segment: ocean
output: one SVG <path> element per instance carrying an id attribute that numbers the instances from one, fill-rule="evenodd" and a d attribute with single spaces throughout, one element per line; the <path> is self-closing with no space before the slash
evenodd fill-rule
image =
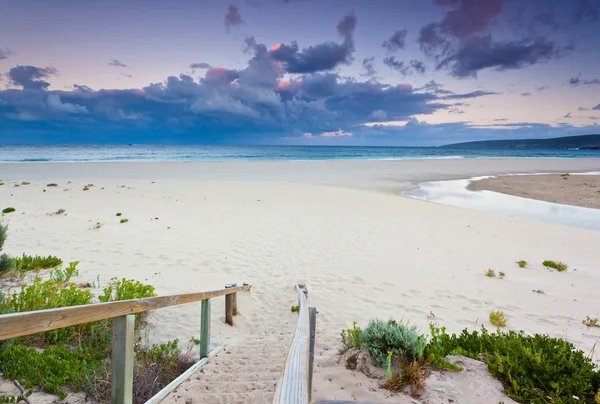
<path id="1" fill-rule="evenodd" d="M 483 158 L 600 158 L 600 150 L 576 150 L 529 148 L 483 149 L 465 149 L 434 147 L 341 147 L 313 146 L 212 146 L 190 145 L 0 145 L 0 163 L 29 162 L 102 162 L 145 161 L 240 161 L 247 160 L 265 161 L 272 160 L 337 160 L 341 159 L 370 160 L 435 159 Z"/>

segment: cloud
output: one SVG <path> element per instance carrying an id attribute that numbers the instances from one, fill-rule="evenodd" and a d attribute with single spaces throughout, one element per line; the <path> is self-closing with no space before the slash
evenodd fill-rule
<path id="1" fill-rule="evenodd" d="M 570 119 L 571 117 L 571 112 L 570 112 L 566 114 L 562 117 L 565 118 Z"/>
<path id="2" fill-rule="evenodd" d="M 63 112 L 71 114 L 89 114 L 89 112 L 85 106 L 78 105 L 69 103 L 63 103 L 61 100 L 59 95 L 55 94 L 49 94 L 46 99 L 46 103 L 49 108 L 55 111 L 59 112 Z"/>
<path id="3" fill-rule="evenodd" d="M 13 54 L 12 50 L 7 48 L 5 49 L 0 48 L 0 60 L 6 59 Z"/>
<path id="4" fill-rule="evenodd" d="M 200 63 L 194 63 L 190 65 L 190 68 L 193 69 L 209 69 L 213 67 L 211 65 L 207 63 L 202 62 Z"/>
<path id="5" fill-rule="evenodd" d="M 593 110 L 600 110 L 600 104 L 596 105 L 596 106 L 591 109 Z"/>
<path id="6" fill-rule="evenodd" d="M 562 48 L 552 41 L 541 36 L 511 40 L 493 40 L 491 32 L 491 28 L 502 12 L 506 0 L 437 0 L 433 2 L 439 6 L 447 6 L 451 7 L 440 21 L 427 24 L 421 28 L 418 39 L 421 50 L 436 61 L 436 70 L 448 69 L 452 75 L 460 78 L 469 77 L 476 78 L 479 71 L 485 69 L 492 69 L 499 71 L 522 68 L 559 57 L 571 47 Z M 539 22 L 550 23 L 550 16 L 542 13 L 537 16 Z"/>
<path id="7" fill-rule="evenodd" d="M 546 90 L 550 88 L 550 86 L 546 85 L 544 85 L 539 87 L 535 90 L 537 91 L 541 91 Z"/>
<path id="8" fill-rule="evenodd" d="M 120 75 L 124 77 L 130 78 L 134 77 L 130 74 L 122 73 Z"/>
<path id="9" fill-rule="evenodd" d="M 402 61 L 397 60 L 395 56 L 388 56 L 384 58 L 383 63 L 386 65 L 402 74 L 404 76 L 415 73 L 423 74 L 426 69 L 425 64 L 421 61 L 416 60 L 412 60 L 406 64 Z"/>
<path id="10" fill-rule="evenodd" d="M 225 25 L 227 29 L 228 33 L 229 31 L 231 26 L 240 25 L 243 23 L 243 20 L 240 12 L 237 6 L 233 5 L 229 5 L 228 10 L 225 16 Z"/>
<path id="11" fill-rule="evenodd" d="M 393 53 L 399 50 L 404 49 L 405 43 L 405 39 L 407 32 L 406 28 L 395 32 L 389 39 L 384 41 L 382 45 L 388 52 Z"/>
<path id="12" fill-rule="evenodd" d="M 13 68 L 11 68 L 7 74 L 9 81 L 18 86 L 22 86 L 24 88 L 22 89 L 43 90 L 47 89 L 51 84 L 41 79 L 47 78 L 58 74 L 58 71 L 52 67 L 40 68 L 34 66 L 24 65 L 20 65 Z"/>
<path id="13" fill-rule="evenodd" d="M 127 65 L 123 63 L 116 59 L 111 59 L 108 64 L 108 65 L 118 67 L 128 67 Z"/>
<path id="14" fill-rule="evenodd" d="M 579 74 L 569 79 L 569 84 L 573 87 L 575 87 L 581 85 L 589 85 L 600 84 L 600 80 L 598 79 L 581 80 L 581 73 L 579 73 Z"/>
<path id="15" fill-rule="evenodd" d="M 359 74 L 364 77 L 371 77 L 376 75 L 377 73 L 374 67 L 374 63 L 375 57 L 371 57 L 367 58 L 363 58 L 362 66 L 364 71 Z"/>
<path id="16" fill-rule="evenodd" d="M 578 111 L 588 111 L 589 109 L 590 108 L 580 107 L 579 106 Z"/>
<path id="17" fill-rule="evenodd" d="M 529 96 L 532 94 L 528 92 L 523 92 L 525 93 L 521 93 L 521 96 Z"/>
<path id="18" fill-rule="evenodd" d="M 469 93 L 460 94 L 456 94 L 454 93 L 450 95 L 446 95 L 439 98 L 446 100 L 474 98 L 483 96 L 492 95 L 498 95 L 502 93 L 500 93 L 495 92 L 478 90 L 478 91 L 469 92 Z"/>
<path id="19" fill-rule="evenodd" d="M 467 44 L 457 51 L 439 62 L 435 70 L 448 68 L 455 77 L 477 77 L 478 71 L 488 68 L 493 68 L 498 71 L 517 69 L 556 58 L 560 57 L 560 50 L 555 43 L 541 37 L 531 40 L 508 41 L 502 42 L 493 42 L 491 36 L 487 36 L 472 38 Z"/>
<path id="20" fill-rule="evenodd" d="M 554 13 L 551 11 L 541 11 L 536 13 L 533 17 L 533 22 L 536 23 L 543 25 L 548 26 L 556 30 L 560 27 L 556 20 L 555 19 Z"/>
<path id="21" fill-rule="evenodd" d="M 596 1 L 592 0 L 580 0 L 578 9 L 572 14 L 572 21 L 577 24 L 582 23 L 592 23 L 597 21 L 598 19 L 600 7 L 600 3 Z"/>
<path id="22" fill-rule="evenodd" d="M 357 21 L 353 12 L 343 17 L 336 27 L 338 32 L 344 39 L 341 44 L 328 41 L 321 44 L 310 46 L 301 50 L 296 42 L 292 42 L 290 45 L 282 44 L 278 44 L 272 47 L 269 51 L 270 57 L 276 61 L 283 63 L 285 70 L 289 73 L 312 73 L 331 70 L 342 64 L 349 64 L 353 61 L 354 45 L 353 36 Z"/>

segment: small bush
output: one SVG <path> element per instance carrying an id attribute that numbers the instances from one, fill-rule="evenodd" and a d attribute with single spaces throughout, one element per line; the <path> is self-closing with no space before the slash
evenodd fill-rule
<path id="1" fill-rule="evenodd" d="M 123 214 L 121 213 L 116 213 L 116 216 L 119 217 Z"/>
<path id="2" fill-rule="evenodd" d="M 2 213 L 5 214 L 11 213 L 16 211 L 16 209 L 12 207 L 7 207 L 2 210 Z"/>
<path id="3" fill-rule="evenodd" d="M 48 187 L 56 187 L 59 185 L 55 183 L 50 183 L 45 185 Z"/>
<path id="4" fill-rule="evenodd" d="M 199 338 L 194 337 L 190 337 L 190 343 L 194 344 L 195 345 L 200 345 L 200 341 L 201 342 Z"/>
<path id="5" fill-rule="evenodd" d="M 528 263 L 528 262 L 524 260 L 520 260 L 516 262 L 517 264 L 520 268 L 523 268 L 527 267 Z"/>
<path id="6" fill-rule="evenodd" d="M 125 219 L 121 219 L 120 222 L 121 224 L 129 222 L 128 221 L 128 219 L 124 218 Z"/>
<path id="7" fill-rule="evenodd" d="M 502 279 L 505 277 L 505 273 L 503 272 L 499 272 L 499 278 Z"/>
<path id="8" fill-rule="evenodd" d="M 505 327 L 507 323 L 507 319 L 502 311 L 496 311 L 490 313 L 489 318 L 490 323 L 498 327 Z"/>
<path id="9" fill-rule="evenodd" d="M 98 229 L 102 228 L 103 224 L 104 223 L 102 223 L 98 221 L 99 222 L 97 222 L 92 226 L 92 230 L 100 230 Z"/>
<path id="10" fill-rule="evenodd" d="M 545 260 L 544 262 L 543 260 L 543 265 L 548 268 L 552 268 L 555 269 L 560 272 L 565 271 L 568 269 L 568 265 L 564 263 L 559 261 Z"/>
<path id="11" fill-rule="evenodd" d="M 157 295 L 153 286 L 142 284 L 140 281 L 130 280 L 123 278 L 120 280 L 113 278 L 108 286 L 104 288 L 103 295 L 98 297 L 101 302 L 117 301 L 153 297 L 157 296 Z"/>
<path id="12" fill-rule="evenodd" d="M 50 278 L 53 282 L 62 283 L 69 282 L 73 275 L 78 276 L 80 271 L 76 268 L 80 261 L 69 262 L 69 266 L 65 269 L 59 268 L 55 268 L 50 274 Z"/>
<path id="13" fill-rule="evenodd" d="M 64 262 L 60 258 L 53 256 L 32 256 L 23 254 L 22 257 L 15 258 L 16 267 L 19 272 L 36 271 L 43 269 L 47 269 L 59 267 Z"/>
<path id="14" fill-rule="evenodd" d="M 573 403 L 573 396 L 578 396 L 581 402 L 591 402 L 600 387 L 600 376 L 591 359 L 582 351 L 576 350 L 573 344 L 565 340 L 544 335 L 526 335 L 522 332 L 517 333 L 513 331 L 489 333 L 483 326 L 481 332 L 463 330 L 462 334 L 449 336 L 445 332 L 438 339 L 438 355 L 458 354 L 477 359 L 483 357 L 489 368 L 490 373 L 501 381 L 505 388 L 504 392 L 516 401 L 524 403 Z"/>
<path id="15" fill-rule="evenodd" d="M 357 327 L 357 322 L 353 320 L 353 326 L 351 329 L 343 330 L 342 329 L 341 336 L 342 345 L 341 354 L 353 348 L 360 349 L 361 345 L 360 334 L 361 336 L 362 330 L 360 327 Z"/>
<path id="16" fill-rule="evenodd" d="M 291 308 L 291 312 L 294 313 L 299 311 L 299 306 L 295 305 L 297 306 L 292 306 Z"/>
<path id="17" fill-rule="evenodd" d="M 23 181 L 22 180 L 21 185 L 30 185 L 31 183 L 27 181 Z"/>
<path id="18" fill-rule="evenodd" d="M 588 316 L 586 316 L 586 319 L 581 322 L 588 327 L 600 327 L 600 323 L 598 318 L 592 318 Z"/>
<path id="19" fill-rule="evenodd" d="M 387 322 L 376 319 L 370 321 L 368 326 L 360 333 L 360 344 L 369 350 L 373 363 L 380 366 L 384 366 L 388 355 L 388 351 L 391 351 L 394 356 L 407 358 L 409 360 L 417 360 L 423 357 L 426 344 L 426 338 L 418 333 L 416 326 L 409 327 L 408 325 L 391 320 Z"/>
<path id="20" fill-rule="evenodd" d="M 495 277 L 495 271 L 491 269 L 489 269 L 485 272 L 485 276 L 490 277 Z"/>

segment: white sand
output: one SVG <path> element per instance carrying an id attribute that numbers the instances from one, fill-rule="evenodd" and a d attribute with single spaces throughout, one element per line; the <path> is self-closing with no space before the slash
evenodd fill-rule
<path id="1" fill-rule="evenodd" d="M 11 254 L 51 254 L 80 262 L 80 281 L 108 281 L 112 276 L 134 278 L 154 285 L 160 295 L 216 289 L 231 281 L 253 283 L 252 292 L 238 295 L 240 313 L 233 328 L 224 325 L 224 298 L 213 301 L 212 346 L 225 343 L 230 354 L 223 353 L 191 382 L 185 384 L 168 400 L 182 402 L 189 396 L 197 403 L 270 403 L 297 317 L 289 311 L 296 302 L 294 283 L 305 280 L 309 289 L 309 303 L 319 309 L 313 398 L 407 402 L 404 396 L 390 396 L 382 390 L 369 391 L 378 384 L 346 370 L 336 362 L 340 331 L 356 320 L 363 326 L 373 317 L 409 320 L 427 333 L 431 320 L 453 332 L 482 325 L 491 328 L 487 318 L 491 310 L 503 310 L 509 319 L 508 329 L 565 337 L 588 353 L 600 336 L 600 328 L 588 328 L 581 323 L 586 316 L 600 317 L 600 271 L 597 260 L 600 233 L 419 201 L 398 195 L 413 182 L 508 173 L 600 171 L 600 160 L 505 159 L 497 160 L 460 160 L 213 163 L 134 163 L 0 164 L 0 210 L 10 205 L 18 210 L 1 218 L 10 228 L 5 251 Z M 184 342 L 199 334 L 200 304 L 192 304 L 154 312 L 149 318 L 151 342 L 177 338 Z M 571 266 L 567 273 L 548 272 L 540 263 L 546 259 L 562 260 Z M 507 273 L 503 280 L 484 277 L 488 268 Z M 518 268 L 514 261 L 524 259 L 532 263 L 527 269 Z M 47 216 L 60 208 L 66 209 L 66 216 Z M 48 182 L 58 182 L 59 186 L 42 191 Z M 90 230 L 96 221 L 104 223 L 100 230 Z M 16 188 L 11 185 L 24 180 L 32 183 Z M 119 224 L 118 211 L 130 222 Z M 95 183 L 89 192 L 81 190 L 87 183 Z M 545 295 L 533 294 L 532 289 L 544 289 Z"/>

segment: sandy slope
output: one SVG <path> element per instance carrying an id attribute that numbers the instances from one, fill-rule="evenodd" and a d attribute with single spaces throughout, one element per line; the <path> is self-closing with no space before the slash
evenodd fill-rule
<path id="1" fill-rule="evenodd" d="M 384 399 L 385 393 L 369 391 L 367 385 L 336 363 L 339 331 L 356 320 L 364 325 L 373 317 L 410 320 L 426 331 L 431 320 L 455 332 L 465 327 L 490 326 L 487 320 L 490 310 L 504 310 L 509 320 L 509 328 L 548 333 L 569 339 L 587 352 L 600 336 L 600 329 L 590 329 L 581 324 L 586 315 L 600 316 L 600 274 L 597 261 L 600 232 L 558 226 L 413 200 L 388 191 L 406 188 L 403 182 L 442 178 L 489 174 L 514 172 L 600 170 L 600 160 L 450 160 L 426 162 L 245 163 L 85 164 L 0 164 L 0 176 L 7 185 L 0 187 L 0 209 L 11 205 L 18 210 L 2 218 L 11 228 L 5 250 L 10 253 L 52 254 L 81 262 L 81 280 L 106 282 L 114 276 L 135 278 L 155 285 L 160 295 L 219 288 L 229 281 L 253 283 L 252 292 L 239 295 L 240 314 L 233 329 L 223 324 L 224 300 L 213 301 L 212 344 L 226 343 L 231 354 L 221 354 L 192 389 L 184 385 L 172 399 L 194 396 L 194 403 L 269 402 L 281 369 L 296 317 L 289 311 L 296 299 L 294 284 L 300 280 L 308 282 L 310 303 L 319 309 L 314 399 Z M 176 337 L 183 341 L 199 334 L 199 303 L 154 312 L 149 318 L 152 343 Z M 549 272 L 540 264 L 543 259 L 563 260 L 573 268 L 563 273 Z M 507 273 L 505 279 L 489 279 L 483 275 L 488 268 Z M 522 258 L 532 263 L 522 270 L 513 263 Z M 47 216 L 60 208 L 66 209 L 66 216 Z M 116 213 L 121 211 L 130 223 L 120 224 Z M 58 182 L 59 187 L 42 190 L 47 182 Z M 33 183 L 15 188 L 12 183 L 24 180 Z M 97 220 L 104 224 L 100 230 L 90 229 Z M 544 289 L 545 295 L 533 294 L 532 289 Z M 89 191 L 81 190 L 87 183 L 95 183 Z"/>

